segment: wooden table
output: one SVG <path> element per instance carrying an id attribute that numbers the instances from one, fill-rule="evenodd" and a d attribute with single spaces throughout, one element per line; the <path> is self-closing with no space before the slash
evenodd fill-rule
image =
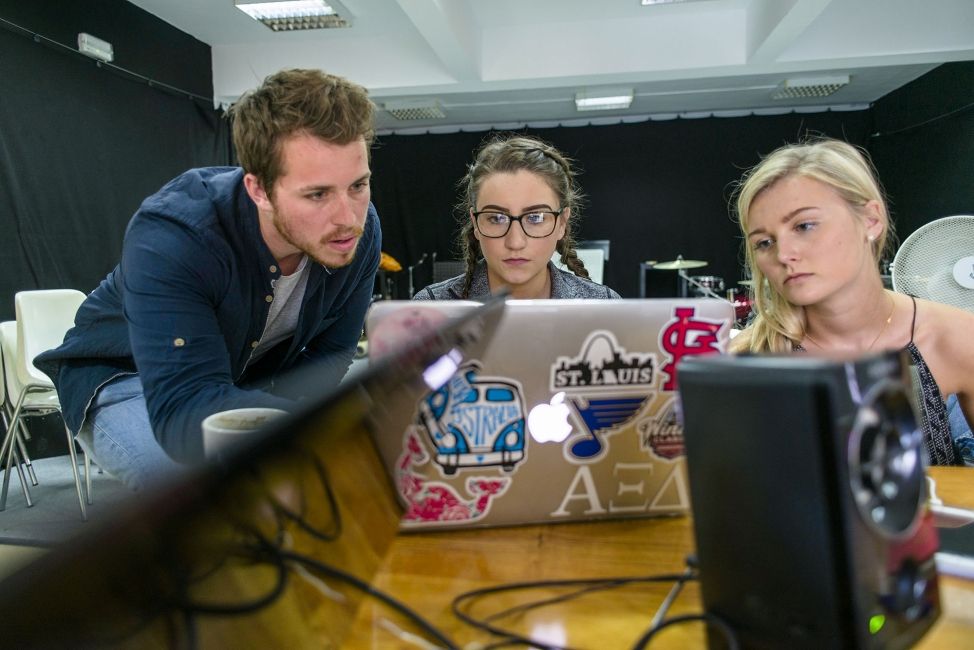
<path id="1" fill-rule="evenodd" d="M 688 517 L 589 523 L 561 524 L 432 533 L 400 533 L 385 558 L 374 581 L 376 587 L 408 604 L 462 648 L 478 648 L 496 639 L 463 623 L 451 613 L 452 598 L 466 591 L 510 582 L 570 578 L 592 578 L 680 573 L 684 568 L 684 558 L 693 548 L 692 526 Z M 648 627 L 654 613 L 673 583 L 635 585 L 596 593 L 497 620 L 495 624 L 545 642 L 580 648 L 629 648 Z M 928 649 L 974 647 L 974 582 L 941 576 L 942 617 L 917 647 Z M 376 648 L 431 647 L 410 641 L 416 628 L 386 606 L 370 600 L 361 607 L 344 648 Z M 937 482 L 937 493 L 946 504 L 974 509 L 974 471 L 961 468 L 931 468 L 930 474 Z M 705 647 L 703 627 L 696 623 L 672 627 L 653 641 L 652 647 Z M 480 617 L 523 602 L 565 592 L 548 589 L 515 595 L 503 594 L 484 599 L 474 611 Z M 701 611 L 699 586 L 689 582 L 669 611 L 670 616 Z"/>

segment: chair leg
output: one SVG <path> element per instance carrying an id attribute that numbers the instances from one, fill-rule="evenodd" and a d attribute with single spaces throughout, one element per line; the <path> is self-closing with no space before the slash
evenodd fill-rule
<path id="1" fill-rule="evenodd" d="M 7 418 L 4 416 L 5 432 L 2 443 L 0 446 L 0 465 L 4 465 L 8 449 L 13 442 L 17 429 L 16 425 L 17 421 L 11 421 L 13 426 L 7 423 Z"/>
<path id="2" fill-rule="evenodd" d="M 26 428 L 23 422 L 23 418 L 20 419 L 13 431 L 14 438 L 21 452 L 21 458 L 25 461 L 31 481 L 32 486 L 37 486 L 38 483 L 35 472 L 24 442 L 25 436 L 20 434 L 26 434 Z M 6 401 L 0 409 L 0 416 L 5 432 L 11 431 L 9 405 Z M 2 461 L 0 461 L 0 466 L 2 466 Z"/>
<path id="3" fill-rule="evenodd" d="M 16 449 L 11 447 L 10 458 L 5 469 L 2 490 L 2 498 L 0 498 L 0 511 L 5 510 L 7 494 L 9 487 L 9 477 L 11 469 L 11 462 L 16 469 L 21 486 L 24 493 L 27 508 L 32 506 L 33 504 L 23 470 L 20 463 L 20 459 L 16 455 Z"/>
<path id="4" fill-rule="evenodd" d="M 10 472 L 12 468 L 13 455 L 12 451 L 14 446 L 13 440 L 15 436 L 17 422 L 15 418 L 8 427 L 1 446 L 0 447 L 0 465 L 5 469 L 2 487 L 2 493 L 0 493 L 0 511 L 5 510 L 9 484 Z"/>
<path id="5" fill-rule="evenodd" d="M 30 480 L 32 486 L 37 486 L 38 482 L 36 476 L 31 460 L 26 448 L 23 437 L 18 435 L 16 438 L 16 442 L 19 449 L 21 459 L 27 470 Z"/>
<path id="6" fill-rule="evenodd" d="M 65 427 L 67 438 L 73 475 L 81 512 L 82 520 L 87 521 L 87 513 L 85 501 L 85 497 L 82 493 L 81 481 L 78 469 L 78 461 L 75 446 L 75 442 L 69 429 Z"/>
<path id="7" fill-rule="evenodd" d="M 0 511 L 5 510 L 7 497 L 9 489 L 9 476 L 17 445 L 15 441 L 19 441 L 18 431 L 28 435 L 21 415 L 28 390 L 24 389 L 21 393 L 11 415 L 6 409 L 3 413 L 5 423 L 7 423 L 7 431 L 0 449 L 0 465 L 6 468 L 0 497 Z M 17 470 L 21 480 L 28 506 L 32 506 L 32 503 L 27 485 L 23 478 L 22 471 L 19 458 L 17 464 Z"/>
<path id="8" fill-rule="evenodd" d="M 85 479 L 86 486 L 85 490 L 88 504 L 90 505 L 93 503 L 92 498 L 92 492 L 91 469 L 90 456 L 82 448 L 83 459 L 84 457 Z"/>
<path id="9" fill-rule="evenodd" d="M 2 486 L 2 494 L 0 494 L 0 511 L 5 510 L 9 487 L 10 473 L 15 465 L 25 497 L 27 508 L 33 505 L 28 486 L 20 464 L 20 460 L 17 456 L 16 446 L 10 440 L 9 444 L 5 444 L 0 452 L 0 463 L 5 468 Z M 6 438 L 5 443 L 9 442 Z"/>
<path id="10" fill-rule="evenodd" d="M 14 465 L 17 471 L 18 475 L 25 497 L 27 507 L 32 507 L 33 505 L 29 490 L 22 466 L 21 467 L 22 461 L 18 456 L 19 455 L 15 447 L 12 451 Z"/>

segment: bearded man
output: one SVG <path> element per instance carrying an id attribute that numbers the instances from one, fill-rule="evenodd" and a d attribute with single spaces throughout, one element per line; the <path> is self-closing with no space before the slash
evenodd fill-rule
<path id="1" fill-rule="evenodd" d="M 369 149 L 374 136 L 374 108 L 363 87 L 317 70 L 284 70 L 269 77 L 230 108 L 233 141 L 241 166 L 191 169 L 177 177 L 144 201 L 127 228 L 120 263 L 85 300 L 61 346 L 36 357 L 35 364 L 55 381 L 66 425 L 86 452 L 102 467 L 137 492 L 203 458 L 201 421 L 212 413 L 241 407 L 293 408 L 295 395 L 279 390 L 296 371 L 314 364 L 313 388 L 318 391 L 338 383 L 350 365 L 372 295 L 381 249 L 380 224 L 370 197 Z"/>

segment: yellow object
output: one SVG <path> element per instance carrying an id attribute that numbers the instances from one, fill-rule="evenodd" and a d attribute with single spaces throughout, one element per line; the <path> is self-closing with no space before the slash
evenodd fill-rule
<path id="1" fill-rule="evenodd" d="M 393 257 L 385 252 L 381 252 L 379 269 L 386 271 L 401 271 L 403 266 Z"/>

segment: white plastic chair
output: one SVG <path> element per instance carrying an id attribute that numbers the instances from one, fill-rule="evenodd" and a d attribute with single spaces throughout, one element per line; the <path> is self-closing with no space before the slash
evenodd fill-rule
<path id="1" fill-rule="evenodd" d="M 16 431 L 23 417 L 60 412 L 58 397 L 50 379 L 33 365 L 33 359 L 40 353 L 58 346 L 62 343 L 66 331 L 72 327 L 77 310 L 86 297 L 82 292 L 68 289 L 20 291 L 15 297 L 17 340 L 17 352 L 14 365 L 19 386 L 8 386 L 12 400 L 16 403 L 8 431 Z M 5 509 L 10 473 L 14 457 L 14 436 L 7 434 L 0 454 L 0 458 L 6 468 L 0 501 L 0 510 Z M 87 520 L 86 499 L 81 486 L 74 440 L 70 431 L 65 427 L 75 484 L 83 520 Z M 86 456 L 86 482 L 88 486 L 88 503 L 90 503 L 90 475 Z"/>
<path id="2" fill-rule="evenodd" d="M 13 449 L 14 462 L 28 507 L 33 506 L 29 488 L 25 479 L 24 470 L 22 463 L 26 465 L 32 486 L 37 484 L 37 480 L 23 441 L 23 437 L 26 433 L 23 427 L 19 426 L 15 429 L 10 429 L 13 401 L 9 396 L 7 385 L 18 386 L 14 364 L 16 353 L 16 325 L 15 321 L 0 322 L 0 361 L 4 370 L 0 373 L 0 398 L 2 405 L 0 412 L 3 422 L 5 434 L 4 442 L 0 449 L 5 448 L 10 437 L 9 444 L 17 446 Z"/>

